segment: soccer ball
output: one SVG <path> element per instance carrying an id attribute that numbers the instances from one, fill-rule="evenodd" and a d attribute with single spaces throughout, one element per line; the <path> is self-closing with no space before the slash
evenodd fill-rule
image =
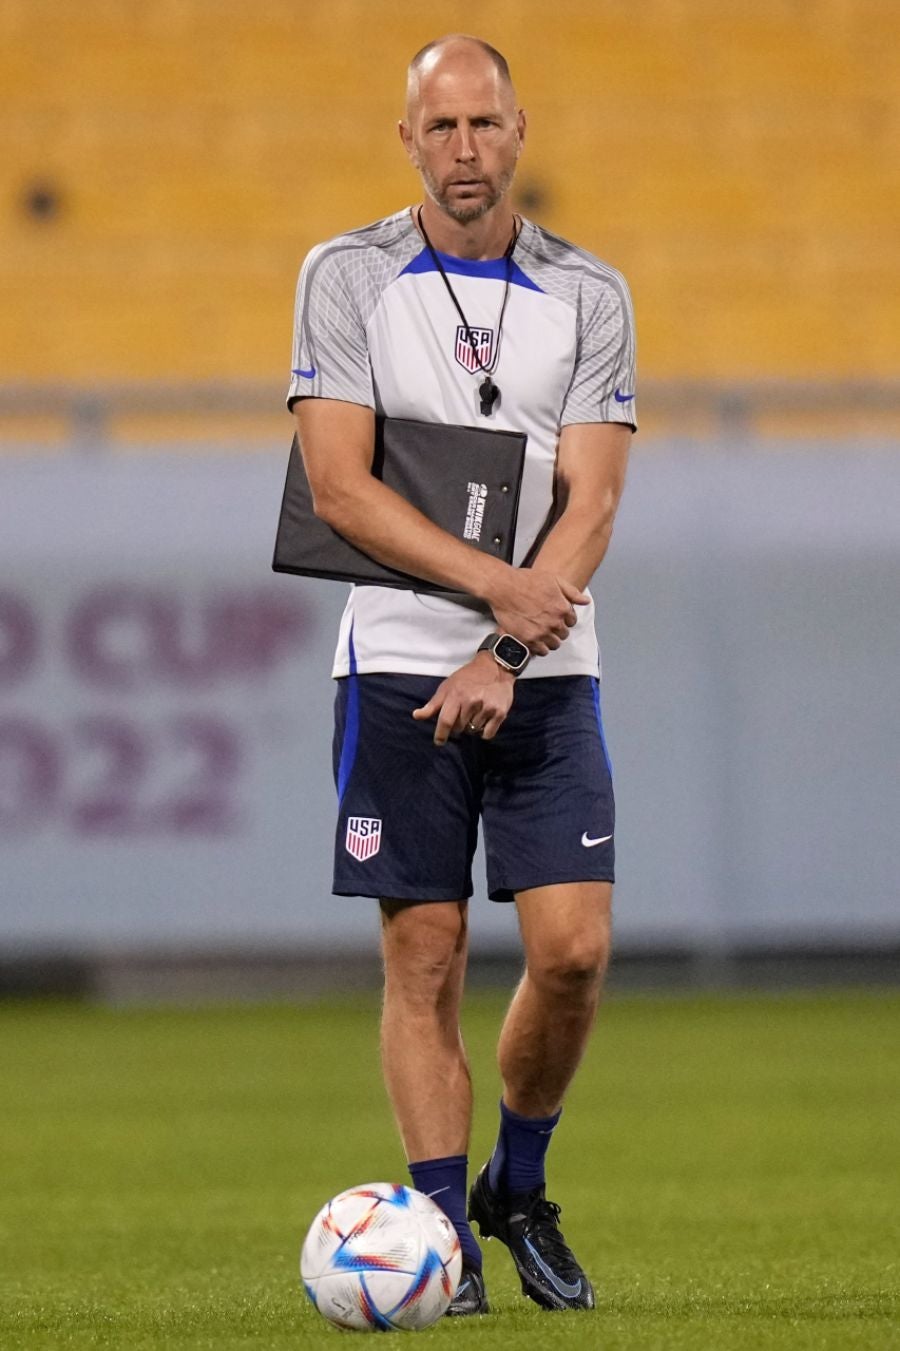
<path id="1" fill-rule="evenodd" d="M 459 1240 L 453 1225 L 437 1204 L 424 1194 L 401 1185 L 375 1183 L 346 1190 L 327 1203 L 313 1221 L 302 1248 L 299 1270 L 308 1295 L 323 1317 L 339 1327 L 366 1331 L 421 1330 L 436 1321 L 447 1309 L 459 1281 L 462 1262 Z"/>

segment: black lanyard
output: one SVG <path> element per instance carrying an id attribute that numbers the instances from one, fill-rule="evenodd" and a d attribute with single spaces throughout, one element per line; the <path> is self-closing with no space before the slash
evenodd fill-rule
<path id="1" fill-rule="evenodd" d="M 492 378 L 492 374 L 499 360 L 502 327 L 509 294 L 512 272 L 512 256 L 517 242 L 518 232 L 514 223 L 512 235 L 504 255 L 506 270 L 503 298 L 497 325 L 495 348 L 493 358 L 489 366 L 485 366 L 480 359 L 475 337 L 438 255 L 433 247 L 422 221 L 422 207 L 417 210 L 417 223 L 433 262 L 439 273 L 462 322 L 477 368 L 486 377 L 479 386 L 480 414 L 487 417 L 492 415 L 494 405 L 500 397 L 500 390 Z"/>

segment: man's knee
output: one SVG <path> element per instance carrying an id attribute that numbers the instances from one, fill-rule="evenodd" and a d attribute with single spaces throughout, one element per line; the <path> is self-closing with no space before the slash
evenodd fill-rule
<path id="1" fill-rule="evenodd" d="M 530 980 L 548 995 L 568 996 L 589 1000 L 599 992 L 609 959 L 611 938 L 611 886 L 607 884 L 567 884 L 526 893 L 518 897 L 520 925 L 525 946 L 527 971 Z"/>
<path id="2" fill-rule="evenodd" d="M 527 960 L 528 977 L 548 994 L 566 997 L 591 998 L 599 992 L 609 960 L 609 934 L 597 933 L 592 935 L 574 935 L 562 937 L 547 948 L 536 953 L 529 953 Z"/>
<path id="3" fill-rule="evenodd" d="M 527 970 L 530 979 L 547 994 L 585 1000 L 589 1000 L 599 993 L 609 960 L 611 933 L 609 912 L 598 908 L 576 924 L 543 925 L 540 940 L 528 942 L 526 949 Z"/>
<path id="4" fill-rule="evenodd" d="M 458 964 L 465 961 L 467 930 L 467 906 L 465 902 L 445 902 L 412 904 L 386 900 L 381 903 L 382 937 L 386 984 L 407 1001 L 433 1004 L 439 1000 Z"/>

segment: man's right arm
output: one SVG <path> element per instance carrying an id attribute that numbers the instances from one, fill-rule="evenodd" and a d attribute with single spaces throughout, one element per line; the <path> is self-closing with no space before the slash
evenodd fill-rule
<path id="1" fill-rule="evenodd" d="M 331 399 L 305 398 L 294 404 L 299 443 L 311 489 L 316 515 L 357 547 L 380 562 L 449 589 L 463 591 L 487 603 L 500 629 L 514 634 L 538 656 L 558 647 L 575 622 L 574 604 L 588 604 L 588 598 L 577 587 L 547 571 L 515 568 L 471 547 L 441 529 L 370 473 L 374 454 L 375 417 L 371 407 Z"/>

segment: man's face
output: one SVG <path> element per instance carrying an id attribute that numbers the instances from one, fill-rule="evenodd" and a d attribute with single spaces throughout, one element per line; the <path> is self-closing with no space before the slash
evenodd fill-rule
<path id="1" fill-rule="evenodd" d="M 401 136 L 411 160 L 420 173 L 428 194 L 441 209 L 462 225 L 479 219 L 500 201 L 511 185 L 524 136 L 524 114 L 516 110 L 513 91 L 490 60 L 475 50 L 443 57 L 422 72 L 410 99 L 406 121 L 401 124 Z"/>

